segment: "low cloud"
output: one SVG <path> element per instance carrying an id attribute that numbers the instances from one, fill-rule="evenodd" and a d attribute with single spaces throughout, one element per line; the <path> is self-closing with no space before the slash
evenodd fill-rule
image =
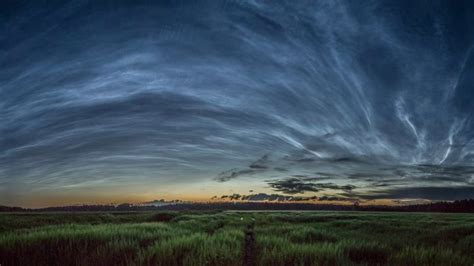
<path id="1" fill-rule="evenodd" d="M 233 193 L 235 194 L 229 195 L 223 195 L 222 194 L 221 199 L 223 199 L 238 200 L 242 198 L 243 197 L 239 194 Z"/>
<path id="2" fill-rule="evenodd" d="M 263 156 L 263 157 L 256 161 L 252 163 L 249 167 L 249 168 L 254 169 L 266 169 L 268 168 L 267 164 L 269 160 L 269 154 Z"/>
<path id="3" fill-rule="evenodd" d="M 384 190 L 371 192 L 357 195 L 361 198 L 366 199 L 415 199 L 440 200 L 459 200 L 469 198 L 474 198 L 474 186 L 462 186 L 460 187 L 409 187 L 391 188 Z"/>
<path id="4" fill-rule="evenodd" d="M 275 191 L 282 192 L 286 194 L 300 194 L 306 192 L 317 192 L 321 190 L 313 184 L 314 183 L 301 181 L 300 179 L 294 178 L 289 178 L 291 179 L 273 181 L 268 183 Z"/>
<path id="5" fill-rule="evenodd" d="M 248 201 L 276 201 L 283 202 L 294 201 L 292 202 L 299 201 L 315 201 L 319 198 L 316 196 L 307 197 L 297 196 L 291 196 L 276 194 L 257 193 L 257 194 L 242 195 L 238 194 L 226 195 L 221 196 L 221 199 L 237 200 Z"/>
<path id="6" fill-rule="evenodd" d="M 359 200 L 354 198 L 337 196 L 323 196 L 319 197 L 315 196 L 292 196 L 277 194 L 258 193 L 256 194 L 243 195 L 237 194 L 227 195 L 223 195 L 219 198 L 223 200 L 244 201 L 267 201 L 290 202 L 315 201 L 325 201 L 354 202 L 358 202 Z M 217 197 L 213 197 L 212 199 L 217 199 Z"/>
<path id="7" fill-rule="evenodd" d="M 258 172 L 262 172 L 266 170 L 268 168 L 269 156 L 270 155 L 266 154 L 254 162 L 251 163 L 248 167 L 249 168 L 241 169 L 235 168 L 219 173 L 215 180 L 219 182 L 225 182 L 243 175 L 251 175 Z"/>
<path id="8" fill-rule="evenodd" d="M 318 192 L 327 189 L 338 190 L 351 191 L 357 187 L 353 185 L 339 185 L 332 183 L 316 183 L 310 182 L 296 178 L 288 178 L 288 179 L 272 181 L 267 181 L 270 186 L 276 191 L 285 193 L 286 194 L 301 194 L 307 192 Z M 312 181 L 312 178 L 308 179 Z"/>
<path id="9" fill-rule="evenodd" d="M 218 175 L 215 179 L 216 181 L 221 182 L 225 182 L 243 175 L 250 175 L 255 173 L 259 171 L 258 170 L 246 169 L 242 169 L 240 170 L 236 168 L 219 173 Z"/>

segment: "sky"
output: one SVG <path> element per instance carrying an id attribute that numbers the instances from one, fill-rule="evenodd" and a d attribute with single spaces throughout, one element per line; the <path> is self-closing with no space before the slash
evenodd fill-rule
<path id="1" fill-rule="evenodd" d="M 0 204 L 33 207 L 88 203 L 141 202 L 157 199 L 201 201 L 214 200 L 263 200 L 365 203 L 454 200 L 474 197 L 474 4 L 470 1 L 256 1 L 78 1 L 3 1 L 0 10 Z"/>

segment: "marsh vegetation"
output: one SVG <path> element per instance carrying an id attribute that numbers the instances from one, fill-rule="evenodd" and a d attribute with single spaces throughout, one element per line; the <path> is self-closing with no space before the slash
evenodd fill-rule
<path id="1" fill-rule="evenodd" d="M 259 212 L 161 212 L 125 213 L 56 213 L 0 214 L 0 265 L 238 265 L 474 265 L 474 214 L 462 214 L 322 212 L 263 213 Z"/>

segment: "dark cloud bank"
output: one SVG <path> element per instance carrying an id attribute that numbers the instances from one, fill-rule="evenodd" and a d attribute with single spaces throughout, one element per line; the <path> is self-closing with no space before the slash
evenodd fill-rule
<path id="1" fill-rule="evenodd" d="M 243 177 L 256 179 L 272 190 L 286 194 L 333 192 L 335 197 L 345 194 L 369 199 L 382 198 L 419 198 L 448 200 L 474 196 L 474 79 L 474 5 L 469 1 L 278 1 L 172 1 L 121 3 L 97 1 L 13 1 L 3 5 L 0 12 L 0 190 L 1 201 L 31 193 L 92 186 L 97 183 L 125 187 L 131 184 L 159 185 L 165 180 L 172 180 L 184 186 L 189 182 L 238 182 Z"/>
<path id="2" fill-rule="evenodd" d="M 354 203 L 360 200 L 356 199 L 344 197 L 330 196 L 320 196 L 322 197 L 314 196 L 292 196 L 277 194 L 271 194 L 263 193 L 244 195 L 234 193 L 230 195 L 223 195 L 220 197 L 215 196 L 210 199 L 216 200 L 217 199 L 221 200 L 244 201 L 266 201 L 289 202 L 319 202 L 323 201 L 328 202 L 326 201 L 349 202 Z"/>

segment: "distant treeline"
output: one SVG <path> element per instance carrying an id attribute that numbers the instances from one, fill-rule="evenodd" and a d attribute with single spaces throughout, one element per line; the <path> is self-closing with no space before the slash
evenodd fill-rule
<path id="1" fill-rule="evenodd" d="M 180 210 L 201 210 L 205 211 L 216 210 L 307 210 L 362 211 L 386 211 L 409 212 L 441 212 L 464 213 L 474 213 L 474 199 L 467 199 L 451 202 L 439 202 L 427 204 L 400 206 L 374 205 L 367 206 L 351 205 L 318 204 L 306 203 L 286 203 L 264 202 L 223 202 L 201 203 L 180 203 L 161 206 L 143 206 L 125 203 L 117 205 L 82 205 L 72 206 L 50 207 L 38 209 L 30 209 L 18 207 L 14 207 L 0 206 L 0 212 L 59 212 L 63 211 L 67 212 L 78 211 L 94 212 L 121 211 L 137 211 Z"/>
<path id="2" fill-rule="evenodd" d="M 439 202 L 426 204 L 399 206 L 375 205 L 366 206 L 348 205 L 324 204 L 300 203 L 286 203 L 264 202 L 224 202 L 202 203 L 185 203 L 173 204 L 162 206 L 143 206 L 126 203 L 115 205 L 80 205 L 70 206 L 52 207 L 37 209 L 30 209 L 18 207 L 14 207 L 0 206 L 0 212 L 37 212 L 86 211 L 90 212 L 117 211 L 146 211 L 169 210 L 263 210 L 307 210 L 362 211 L 386 211 L 409 212 L 474 212 L 474 199 L 466 199 L 452 202 Z"/>

